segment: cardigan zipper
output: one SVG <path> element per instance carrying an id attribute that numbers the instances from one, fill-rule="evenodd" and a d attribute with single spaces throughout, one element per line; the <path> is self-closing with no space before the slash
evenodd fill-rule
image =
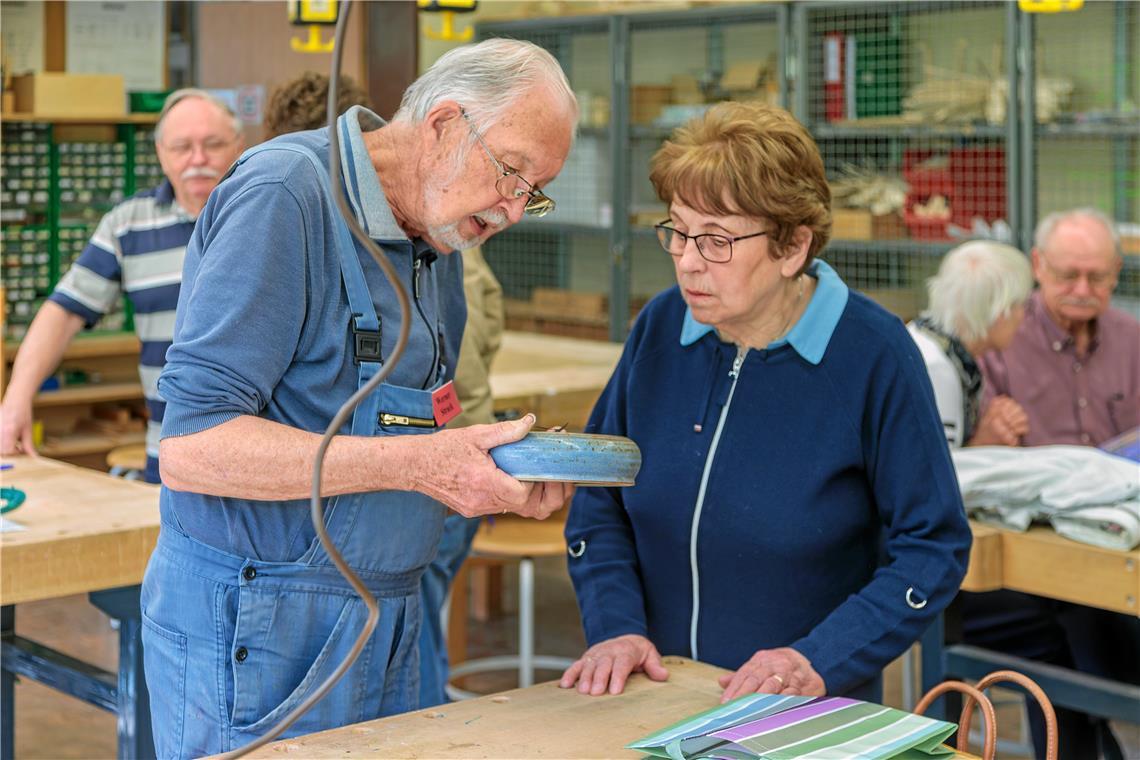
<path id="1" fill-rule="evenodd" d="M 720 414 L 707 456 L 699 488 L 691 527 L 690 546 L 690 558 L 692 582 L 692 611 L 690 633 L 691 658 L 698 661 L 698 630 L 700 599 L 699 589 L 700 583 L 698 567 L 697 544 L 699 525 L 712 466 L 717 450 L 721 433 L 725 423 L 744 361 L 748 351 L 748 347 L 739 347 L 729 375 L 733 379 L 728 396 Z"/>

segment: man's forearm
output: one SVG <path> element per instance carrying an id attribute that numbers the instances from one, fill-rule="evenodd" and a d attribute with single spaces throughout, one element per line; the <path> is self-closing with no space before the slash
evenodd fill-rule
<path id="1" fill-rule="evenodd" d="M 60 363 L 66 347 L 83 326 L 83 319 L 50 301 L 43 304 L 22 340 L 14 362 L 10 379 L 5 393 L 30 401 L 44 380 Z"/>
<path id="2" fill-rule="evenodd" d="M 160 458 L 163 482 L 172 489 L 220 496 L 258 500 L 282 500 L 310 497 L 313 463 L 321 436 L 253 416 L 241 416 L 217 426 L 191 435 L 165 438 L 161 443 Z M 411 452 L 416 437 L 397 436 L 380 438 L 337 436 L 328 449 L 322 471 L 322 495 L 412 488 L 411 474 L 414 470 Z"/>

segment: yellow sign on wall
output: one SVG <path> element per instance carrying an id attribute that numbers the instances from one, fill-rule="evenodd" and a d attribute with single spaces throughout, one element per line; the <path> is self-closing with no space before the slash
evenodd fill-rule
<path id="1" fill-rule="evenodd" d="M 1079 10 L 1084 4 L 1084 0 L 1018 0 L 1019 9 L 1028 13 L 1052 13 Z"/>
<path id="2" fill-rule="evenodd" d="M 289 20 L 295 25 L 316 24 L 335 25 L 337 21 L 338 0 L 291 0 L 287 3 Z"/>

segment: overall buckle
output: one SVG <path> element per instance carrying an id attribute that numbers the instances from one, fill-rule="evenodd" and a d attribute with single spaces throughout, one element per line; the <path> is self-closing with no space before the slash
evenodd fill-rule
<path id="1" fill-rule="evenodd" d="M 351 330 L 353 335 L 353 353 L 354 363 L 358 366 L 362 361 L 382 363 L 381 346 L 381 330 L 363 330 L 356 327 L 355 319 L 353 319 Z"/>

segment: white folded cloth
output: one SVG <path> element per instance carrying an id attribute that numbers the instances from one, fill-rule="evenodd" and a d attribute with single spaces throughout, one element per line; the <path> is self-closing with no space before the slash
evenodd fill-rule
<path id="1" fill-rule="evenodd" d="M 1034 520 L 1049 521 L 1058 533 L 1071 539 L 1107 548 L 1128 550 L 1140 543 L 1140 464 L 1090 447 L 1056 445 L 1021 448 L 992 446 L 955 449 L 952 454 L 965 506 L 970 517 L 1024 531 Z"/>

